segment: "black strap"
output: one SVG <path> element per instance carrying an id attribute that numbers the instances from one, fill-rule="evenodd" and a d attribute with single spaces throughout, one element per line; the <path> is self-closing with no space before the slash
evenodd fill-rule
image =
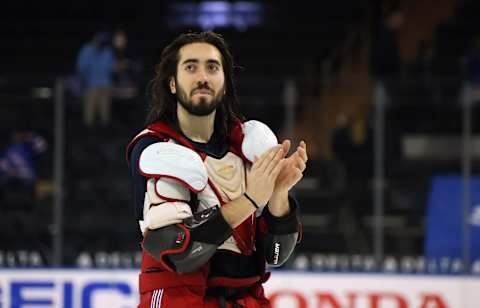
<path id="1" fill-rule="evenodd" d="M 255 201 L 249 196 L 248 195 L 247 193 L 244 193 L 244 196 L 253 204 L 256 209 L 259 209 L 259 207 Z"/>

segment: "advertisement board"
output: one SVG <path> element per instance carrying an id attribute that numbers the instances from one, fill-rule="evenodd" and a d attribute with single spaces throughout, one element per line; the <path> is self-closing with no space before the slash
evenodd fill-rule
<path id="1" fill-rule="evenodd" d="M 275 273 L 266 286 L 266 292 L 275 308 L 291 308 L 295 307 L 302 308 L 363 308 L 478 308 L 480 301 L 480 278 L 455 276 L 399 275 L 367 274 L 302 274 L 290 272 L 292 273 Z"/>
<path id="2" fill-rule="evenodd" d="M 54 307 L 63 308 L 119 308 L 136 307 L 138 300 L 137 288 L 138 276 L 138 270 L 57 270 L 21 269 L 23 270 L 0 270 L 0 308 Z"/>
<path id="3" fill-rule="evenodd" d="M 273 272 L 272 278 L 266 283 L 265 288 L 274 308 L 478 308 L 480 301 L 480 277 L 464 276 L 395 275 L 373 274 L 333 274 L 290 272 Z M 138 270 L 62 270 L 34 269 L 10 270 L 0 270 L 0 308 L 32 308 L 36 307 L 91 308 L 135 308 L 138 301 L 137 286 Z"/>

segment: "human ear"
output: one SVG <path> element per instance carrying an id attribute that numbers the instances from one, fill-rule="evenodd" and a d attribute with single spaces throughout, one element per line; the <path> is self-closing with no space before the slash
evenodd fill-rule
<path id="1" fill-rule="evenodd" d="M 175 78 L 171 77 L 170 78 L 169 85 L 171 93 L 174 94 L 176 93 L 176 87 Z"/>

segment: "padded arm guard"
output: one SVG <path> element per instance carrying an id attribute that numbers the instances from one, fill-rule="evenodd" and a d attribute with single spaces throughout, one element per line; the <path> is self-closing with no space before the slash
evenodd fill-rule
<path id="1" fill-rule="evenodd" d="M 296 245 L 298 237 L 298 232 L 290 234 L 280 235 L 268 234 L 265 240 L 266 244 L 265 256 L 268 264 L 274 267 L 278 267 L 284 264 L 290 256 L 294 249 Z"/>
<path id="2" fill-rule="evenodd" d="M 278 267 L 284 264 L 293 252 L 299 238 L 299 222 L 297 216 L 297 205 L 295 199 L 289 198 L 291 210 L 288 216 L 280 218 L 273 216 L 269 211 L 267 206 L 263 213 L 268 225 L 268 232 L 265 236 L 264 241 L 265 253 L 265 257 L 268 264 L 274 267 Z"/>
<path id="3" fill-rule="evenodd" d="M 147 252 L 164 266 L 167 270 L 182 273 L 191 273 L 196 271 L 209 261 L 216 251 L 217 247 L 232 235 L 232 230 L 221 214 L 218 207 L 213 207 L 197 213 L 190 217 L 184 220 L 182 224 L 176 224 L 153 230 L 149 230 L 145 235 L 143 243 L 143 248 Z"/>

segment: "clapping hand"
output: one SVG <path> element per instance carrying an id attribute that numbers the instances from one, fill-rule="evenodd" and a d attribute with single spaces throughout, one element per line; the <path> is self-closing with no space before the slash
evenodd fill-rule
<path id="1" fill-rule="evenodd" d="M 274 190 L 273 194 L 283 194 L 288 193 L 289 190 L 301 180 L 303 176 L 303 172 L 306 168 L 306 163 L 308 159 L 306 148 L 306 143 L 303 141 L 301 141 L 295 152 L 285 159 L 281 170 L 277 177 L 275 184 Z M 288 153 L 291 145 L 291 141 L 287 139 L 282 142 L 283 153 Z"/>

